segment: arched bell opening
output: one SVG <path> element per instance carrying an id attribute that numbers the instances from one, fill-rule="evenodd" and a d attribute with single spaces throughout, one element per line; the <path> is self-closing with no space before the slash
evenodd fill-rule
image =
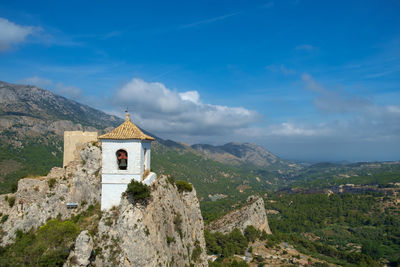
<path id="1" fill-rule="evenodd" d="M 116 154 L 118 169 L 121 170 L 127 170 L 128 162 L 128 154 L 126 150 L 121 149 L 117 151 Z"/>

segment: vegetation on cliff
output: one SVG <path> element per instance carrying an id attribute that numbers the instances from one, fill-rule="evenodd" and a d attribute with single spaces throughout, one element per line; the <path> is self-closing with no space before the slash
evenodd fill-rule
<path id="1" fill-rule="evenodd" d="M 150 187 L 144 184 L 133 179 L 132 179 L 130 183 L 128 184 L 126 192 L 130 198 L 131 197 L 134 201 L 142 201 L 148 199 L 150 196 Z"/>
<path id="2" fill-rule="evenodd" d="M 35 231 L 33 229 L 26 233 L 17 230 L 16 239 L 14 243 L 5 247 L 0 247 L 0 266 L 8 266 L 12 267 L 17 266 L 62 266 L 65 262 L 70 252 L 71 247 L 75 241 L 76 238 L 81 231 L 86 229 L 93 234 L 97 232 L 97 227 L 100 216 L 100 205 L 91 205 L 84 211 L 68 220 L 52 219 Z"/>

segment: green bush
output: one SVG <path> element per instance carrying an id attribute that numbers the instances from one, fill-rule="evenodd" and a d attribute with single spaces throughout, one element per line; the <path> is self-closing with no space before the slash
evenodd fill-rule
<path id="1" fill-rule="evenodd" d="M 175 181 L 173 177 L 169 175 L 167 176 L 167 180 L 170 184 L 174 185 L 172 184 L 175 184 Z"/>
<path id="2" fill-rule="evenodd" d="M 202 251 L 201 247 L 197 244 L 195 248 L 193 249 L 191 258 L 193 262 L 197 262 L 200 257 L 200 256 L 202 252 Z"/>
<path id="3" fill-rule="evenodd" d="M 50 189 L 52 189 L 56 183 L 56 179 L 54 178 L 52 178 L 47 181 L 47 182 Z"/>
<path id="4" fill-rule="evenodd" d="M 245 228 L 244 235 L 247 239 L 248 242 L 253 242 L 258 238 L 260 237 L 260 233 L 254 226 L 250 225 Z"/>
<path id="5" fill-rule="evenodd" d="M 149 198 L 150 196 L 150 187 L 144 184 L 133 179 L 132 179 L 127 188 L 126 193 L 136 201 L 145 200 Z"/>
<path id="6" fill-rule="evenodd" d="M 215 254 L 219 255 L 224 258 L 229 258 L 235 254 L 244 255 L 245 251 L 248 246 L 248 241 L 238 229 L 234 229 L 231 233 L 227 234 L 223 234 L 218 232 L 212 233 L 205 229 L 204 234 L 206 243 L 207 253 L 210 254 Z"/>
<path id="7" fill-rule="evenodd" d="M 13 196 L 10 197 L 9 196 L 7 200 L 10 207 L 13 207 L 15 203 L 15 197 Z"/>
<path id="8" fill-rule="evenodd" d="M 166 240 L 168 245 L 173 242 L 175 242 L 175 238 L 170 236 L 166 236 Z"/>
<path id="9" fill-rule="evenodd" d="M 178 212 L 175 217 L 173 223 L 174 221 L 175 229 L 175 230 L 179 233 L 181 240 L 183 236 L 182 229 L 182 222 L 183 222 L 181 214 Z"/>
<path id="10" fill-rule="evenodd" d="M 18 188 L 18 182 L 16 181 L 12 183 L 11 186 L 11 192 L 13 193 L 17 192 Z"/>
<path id="11" fill-rule="evenodd" d="M 1 223 L 2 223 L 6 222 L 9 216 L 10 215 L 5 214 L 7 215 L 3 215 L 1 219 Z"/>
<path id="12" fill-rule="evenodd" d="M 36 232 L 32 231 L 25 233 L 21 231 L 16 231 L 16 238 L 14 243 L 1 249 L 0 254 L 0 266 L 61 266 L 66 260 L 69 254 L 69 250 L 79 233 L 79 228 L 71 221 L 49 220 L 45 225 L 39 228 Z"/>
<path id="13" fill-rule="evenodd" d="M 181 180 L 175 183 L 177 187 L 179 192 L 191 192 L 193 189 L 192 185 L 185 181 Z"/>

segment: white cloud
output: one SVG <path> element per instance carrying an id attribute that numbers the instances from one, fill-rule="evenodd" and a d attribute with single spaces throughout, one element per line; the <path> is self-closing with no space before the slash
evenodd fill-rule
<path id="1" fill-rule="evenodd" d="M 337 90 L 329 90 L 324 87 L 317 82 L 308 74 L 303 74 L 302 79 L 305 83 L 307 89 L 317 94 L 317 95 L 314 99 L 314 103 L 317 108 L 322 111 L 330 113 L 341 113 L 356 112 L 365 111 L 375 105 L 366 98 L 349 94 L 339 89 Z"/>
<path id="2" fill-rule="evenodd" d="M 0 51 L 5 51 L 9 49 L 14 45 L 24 42 L 27 36 L 31 35 L 41 30 L 39 27 L 27 26 L 18 25 L 4 18 L 0 18 Z"/>
<path id="3" fill-rule="evenodd" d="M 66 96 L 73 99 L 77 99 L 82 95 L 82 91 L 80 88 L 73 86 L 69 86 L 65 85 L 62 83 L 56 83 L 54 87 L 54 92 L 61 95 Z"/>
<path id="4" fill-rule="evenodd" d="M 183 100 L 192 102 L 196 104 L 200 104 L 199 100 L 200 98 L 200 96 L 198 92 L 196 91 L 186 91 L 188 92 L 179 93 L 179 95 L 181 98 Z"/>
<path id="5" fill-rule="evenodd" d="M 242 107 L 232 107 L 202 103 L 198 91 L 193 91 L 179 92 L 175 90 L 168 89 L 164 84 L 156 82 L 147 82 L 140 79 L 134 78 L 117 91 L 113 101 L 115 106 L 119 107 L 121 112 L 128 106 L 137 123 L 146 129 L 156 134 L 176 134 L 175 140 L 180 140 L 179 138 L 187 135 L 194 136 L 207 136 L 222 135 L 230 132 L 235 129 L 245 128 L 252 123 L 258 120 L 259 116 L 257 112 L 246 109 Z"/>
<path id="6" fill-rule="evenodd" d="M 322 131 L 314 128 L 309 128 L 299 125 L 294 124 L 294 123 L 285 122 L 277 125 L 271 125 L 267 130 L 270 135 L 287 136 L 314 136 L 322 134 Z"/>
<path id="7" fill-rule="evenodd" d="M 28 77 L 20 80 L 19 82 L 24 83 L 22 84 L 34 85 L 36 86 L 45 88 L 52 85 L 53 83 L 52 81 L 38 76 L 31 76 L 33 77 Z"/>
<path id="8" fill-rule="evenodd" d="M 283 122 L 270 124 L 262 126 L 253 126 L 247 129 L 239 129 L 232 133 L 229 138 L 242 141 L 251 141 L 265 146 L 282 157 L 295 159 L 326 160 L 398 160 L 400 148 L 400 105 L 379 105 L 364 97 L 348 93 L 341 89 L 328 89 L 319 83 L 310 74 L 303 74 L 302 79 L 305 84 L 305 88 L 315 94 L 313 101 L 314 106 L 320 111 L 318 123 L 311 118 L 289 119 Z"/>
<path id="9" fill-rule="evenodd" d="M 82 91 L 80 88 L 73 86 L 69 86 L 65 85 L 62 83 L 58 82 L 56 83 L 48 79 L 43 78 L 38 76 L 31 76 L 33 77 L 28 77 L 20 80 L 19 82 L 25 84 L 38 86 L 38 87 L 47 89 L 51 90 L 57 94 L 59 94 L 68 97 L 68 98 L 77 99 L 82 95 Z"/>

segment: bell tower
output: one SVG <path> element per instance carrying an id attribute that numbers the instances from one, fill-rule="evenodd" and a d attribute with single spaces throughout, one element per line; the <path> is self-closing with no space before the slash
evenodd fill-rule
<path id="1" fill-rule="evenodd" d="M 126 119 L 122 124 L 110 132 L 103 135 L 99 136 L 102 144 L 102 187 L 101 210 L 109 210 L 112 206 L 119 205 L 122 193 L 126 190 L 127 186 L 133 178 L 148 185 L 152 183 L 157 176 L 150 172 L 150 164 L 151 142 L 156 139 L 143 133 L 130 119 L 129 113 L 126 113 Z"/>

